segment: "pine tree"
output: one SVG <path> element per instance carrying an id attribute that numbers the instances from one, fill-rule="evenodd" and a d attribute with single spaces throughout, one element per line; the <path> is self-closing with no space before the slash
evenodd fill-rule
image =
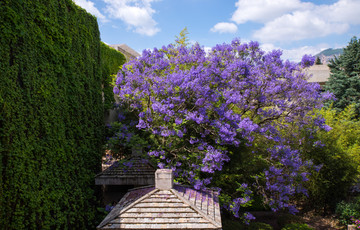
<path id="1" fill-rule="evenodd" d="M 344 49 L 344 53 L 337 58 L 331 59 L 329 66 L 331 71 L 329 81 L 325 84 L 325 89 L 331 92 L 335 95 L 336 99 L 333 106 L 339 110 L 342 110 L 350 104 L 354 103 L 358 116 L 360 115 L 360 39 L 353 37 L 346 48 Z"/>
<path id="2" fill-rule="evenodd" d="M 320 60 L 319 56 L 317 56 L 315 61 L 315 65 L 322 65 L 321 58 Z"/>

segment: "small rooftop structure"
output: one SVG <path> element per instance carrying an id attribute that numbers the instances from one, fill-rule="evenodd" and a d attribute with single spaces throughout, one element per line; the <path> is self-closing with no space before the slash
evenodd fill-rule
<path id="1" fill-rule="evenodd" d="M 310 67 L 306 70 L 308 74 L 310 74 L 312 75 L 309 80 L 309 82 L 316 82 L 322 85 L 323 83 L 324 85 L 326 81 L 327 82 L 330 76 L 330 69 L 327 64 L 323 64 L 319 65 L 314 65 Z"/>
<path id="2" fill-rule="evenodd" d="M 119 51 L 125 55 L 128 61 L 129 60 L 133 58 L 136 58 L 142 55 L 140 55 L 140 54 L 128 46 L 129 45 L 123 44 L 117 44 L 113 45 L 108 45 L 111 47 Z"/>
<path id="3" fill-rule="evenodd" d="M 96 229 L 100 230 L 111 229 L 113 230 L 118 229 L 187 229 L 220 229 L 222 228 L 218 198 L 218 194 L 215 190 L 198 191 L 187 186 L 173 185 L 172 169 L 157 169 L 155 178 L 156 178 L 155 186 L 149 186 L 130 190 L 113 209 L 99 225 Z"/>
<path id="4" fill-rule="evenodd" d="M 134 148 L 132 151 L 132 157 L 126 161 L 122 163 L 116 162 L 108 168 L 102 172 L 96 175 L 95 180 L 95 185 L 131 185 L 138 186 L 151 185 L 155 183 L 154 175 L 155 169 L 148 160 L 141 157 L 141 149 Z"/>

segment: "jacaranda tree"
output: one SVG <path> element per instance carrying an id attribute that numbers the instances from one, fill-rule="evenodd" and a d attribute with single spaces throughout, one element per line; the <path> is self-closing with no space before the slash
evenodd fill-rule
<path id="1" fill-rule="evenodd" d="M 281 51 L 277 50 L 267 53 L 261 50 L 257 42 L 243 43 L 235 39 L 231 44 L 216 45 L 208 54 L 197 44 L 190 47 L 169 45 L 160 49 L 145 50 L 140 58 L 132 60 L 123 66 L 117 77 L 114 93 L 118 94 L 123 104 L 128 106 L 137 116 L 137 128 L 149 133 L 149 138 L 153 141 L 147 154 L 156 159 L 159 168 L 173 168 L 177 182 L 193 184 L 196 189 L 201 189 L 211 184 L 213 176 L 221 171 L 226 163 L 231 160 L 229 148 L 237 151 L 230 150 L 232 155 L 242 151 L 242 147 L 251 147 L 255 141 L 261 139 L 270 143 L 266 158 L 267 166 L 262 170 L 263 180 L 255 186 L 244 183 L 235 184 L 238 195 L 225 205 L 238 217 L 243 211 L 239 208 L 248 205 L 255 190 L 263 195 L 267 204 L 275 211 L 287 207 L 292 213 L 296 210 L 290 203 L 291 196 L 306 192 L 300 183 L 307 180 L 307 168 L 311 166 L 311 162 L 302 160 L 301 153 L 291 148 L 281 131 L 288 123 L 300 127 L 312 123 L 314 128 L 326 128 L 323 120 L 308 114 L 315 108 L 321 108 L 324 95 L 319 94 L 319 85 L 307 82 L 307 76 L 301 69 L 313 64 L 315 57 L 305 56 L 300 64 L 280 60 Z M 245 213 L 245 218 L 252 219 L 251 214 Z M 256 158 L 257 151 L 251 153 Z"/>

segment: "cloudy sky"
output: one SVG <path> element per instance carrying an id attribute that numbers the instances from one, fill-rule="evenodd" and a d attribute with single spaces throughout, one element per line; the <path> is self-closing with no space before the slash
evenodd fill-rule
<path id="1" fill-rule="evenodd" d="M 360 37 L 360 0 L 222 0 L 74 0 L 74 2 L 98 18 L 99 25 L 102 41 L 109 44 L 120 44 L 125 43 L 140 53 L 145 49 L 150 49 L 173 43 L 180 31 L 186 27 L 189 33 L 190 42 L 196 42 L 205 47 L 212 47 L 217 44 L 228 43 L 235 38 L 239 38 L 243 41 L 259 41 L 264 50 L 283 49 L 283 59 L 289 59 L 293 61 L 299 61 L 304 54 L 315 54 L 327 48 L 334 48 L 345 47 L 353 36 Z"/>

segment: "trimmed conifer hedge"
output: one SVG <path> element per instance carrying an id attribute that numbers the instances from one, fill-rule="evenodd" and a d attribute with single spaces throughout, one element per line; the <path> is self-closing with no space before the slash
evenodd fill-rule
<path id="1" fill-rule="evenodd" d="M 100 170 L 104 127 L 103 121 L 104 109 L 102 94 L 102 85 L 106 81 L 101 74 L 100 37 L 96 18 L 89 14 L 69 0 L 1 0 L 0 5 L 0 151 L 0 229 L 92 229 L 96 224 L 96 212 L 97 202 L 94 191 L 94 175 Z M 119 60 L 119 65 L 124 62 Z"/>

